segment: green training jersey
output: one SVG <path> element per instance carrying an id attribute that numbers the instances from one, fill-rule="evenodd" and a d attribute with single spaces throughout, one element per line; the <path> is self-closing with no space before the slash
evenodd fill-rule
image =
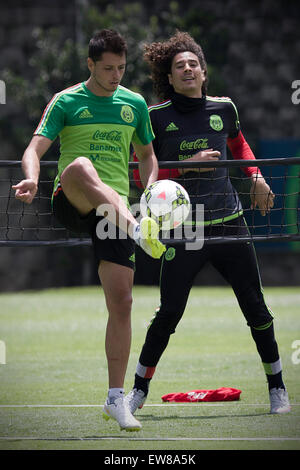
<path id="1" fill-rule="evenodd" d="M 150 143 L 154 137 L 146 103 L 142 96 L 120 85 L 111 97 L 100 97 L 92 93 L 83 82 L 57 93 L 48 104 L 34 133 L 36 135 L 42 135 L 52 140 L 59 136 L 60 140 L 60 157 L 58 163 L 58 173 L 55 180 L 54 190 L 64 169 L 76 158 L 82 156 L 87 157 L 93 164 L 101 180 L 115 190 L 121 195 L 128 196 L 129 190 L 129 184 L 128 167 L 131 143 L 146 145 Z"/>

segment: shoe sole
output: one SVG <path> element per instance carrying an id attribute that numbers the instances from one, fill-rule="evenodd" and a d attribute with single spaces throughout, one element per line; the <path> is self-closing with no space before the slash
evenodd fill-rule
<path id="1" fill-rule="evenodd" d="M 124 430 L 127 432 L 136 432 L 141 430 L 141 426 L 137 426 L 123 427 L 118 423 L 121 431 Z M 108 421 L 108 420 L 112 419 L 116 421 L 115 418 L 112 417 L 105 411 L 104 410 L 102 415 L 104 420 Z"/>
<path id="2" fill-rule="evenodd" d="M 145 217 L 141 222 L 141 232 L 145 241 L 149 244 L 152 252 L 152 257 L 158 259 L 162 256 L 163 252 L 166 251 L 166 248 L 158 239 L 159 228 L 155 221 L 149 217 Z"/>
<path id="3" fill-rule="evenodd" d="M 156 239 L 158 235 L 159 231 L 159 228 L 156 222 L 149 217 L 145 217 L 141 222 L 141 230 L 142 234 L 145 239 Z"/>

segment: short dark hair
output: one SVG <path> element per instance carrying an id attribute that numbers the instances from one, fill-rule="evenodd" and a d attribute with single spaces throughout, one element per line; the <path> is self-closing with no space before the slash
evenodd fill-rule
<path id="1" fill-rule="evenodd" d="M 88 55 L 95 63 L 97 60 L 101 60 L 101 57 L 104 52 L 111 52 L 120 55 L 127 54 L 127 45 L 125 40 L 117 31 L 110 29 L 103 29 L 103 30 L 96 32 L 90 40 L 89 45 Z"/>

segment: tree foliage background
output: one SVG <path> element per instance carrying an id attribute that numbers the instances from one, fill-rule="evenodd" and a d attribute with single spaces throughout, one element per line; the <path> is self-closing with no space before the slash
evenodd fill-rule
<path id="1" fill-rule="evenodd" d="M 150 13 L 149 3 L 131 2 L 116 2 L 112 4 L 102 0 L 96 0 L 79 6 L 78 20 L 73 37 L 65 37 L 64 27 L 53 27 L 47 30 L 37 26 L 32 31 L 32 49 L 29 54 L 28 69 L 26 75 L 16 62 L 13 67 L 2 70 L 1 77 L 6 83 L 8 95 L 12 97 L 27 118 L 20 126 L 10 126 L 8 122 L 1 122 L 1 131 L 6 138 L 14 142 L 17 153 L 22 152 L 46 105 L 55 93 L 73 84 L 88 79 L 86 61 L 89 39 L 95 31 L 105 28 L 115 28 L 126 38 L 128 45 L 127 69 L 122 84 L 127 87 L 142 94 L 149 104 L 156 99 L 152 92 L 152 87 L 147 66 L 142 59 L 143 45 L 150 42 L 162 40 L 174 33 L 176 29 L 188 31 L 202 45 L 208 57 L 212 51 L 214 59 L 209 65 L 210 89 L 211 94 L 223 93 L 223 82 L 219 79 L 218 69 L 224 61 L 227 41 L 226 29 L 214 27 L 214 16 L 196 7 L 192 7 L 186 10 L 177 1 L 163 2 Z M 205 24 L 206 34 L 202 35 L 204 27 L 200 24 Z"/>
<path id="2" fill-rule="evenodd" d="M 127 71 L 123 80 L 123 85 L 143 94 L 149 104 L 155 102 L 147 66 L 142 59 L 144 43 L 166 39 L 178 29 L 188 31 L 203 48 L 208 63 L 209 81 L 209 95 L 230 96 L 237 103 L 243 127 L 249 142 L 254 148 L 258 139 L 265 138 L 299 138 L 299 111 L 291 102 L 291 83 L 299 77 L 300 36 L 299 32 L 300 12 L 297 0 L 201 0 L 197 1 L 159 0 L 146 1 L 126 0 L 71 0 L 64 3 L 57 0 L 11 0 L 9 7 L 1 7 L 0 24 L 0 78 L 6 82 L 8 101 L 5 113 L 0 112 L 0 140 L 11 144 L 2 148 L 3 153 L 8 149 L 4 158 L 16 158 L 28 142 L 44 108 L 53 94 L 88 77 L 86 62 L 89 39 L 95 31 L 104 28 L 115 28 L 126 37 L 129 49 Z M 15 47 L 5 47 L 6 34 Z M 1 27 L 6 22 L 8 33 Z"/>

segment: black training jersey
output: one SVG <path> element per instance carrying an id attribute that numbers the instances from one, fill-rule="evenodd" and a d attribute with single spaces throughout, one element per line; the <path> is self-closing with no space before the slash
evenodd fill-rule
<path id="1" fill-rule="evenodd" d="M 233 138 L 238 135 L 240 127 L 237 109 L 230 98 L 204 96 L 196 109 L 184 113 L 177 110 L 171 100 L 149 107 L 151 122 L 155 137 L 153 143 L 155 152 L 159 161 L 179 161 L 186 160 L 202 150 L 209 149 L 217 150 L 221 153 L 220 160 L 227 160 L 227 137 Z M 224 222 L 241 214 L 242 207 L 237 194 L 230 181 L 228 168 L 217 168 L 212 171 L 202 172 L 186 172 L 181 183 L 189 193 L 193 207 L 197 204 L 204 204 L 206 224 Z"/>

